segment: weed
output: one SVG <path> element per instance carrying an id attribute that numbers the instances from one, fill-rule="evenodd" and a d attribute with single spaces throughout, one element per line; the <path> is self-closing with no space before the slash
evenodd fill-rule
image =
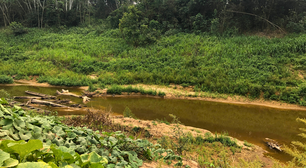
<path id="1" fill-rule="evenodd" d="M 89 92 L 93 92 L 97 90 L 97 88 L 91 83 L 89 83 L 89 87 L 88 90 Z"/>
<path id="2" fill-rule="evenodd" d="M 252 147 L 254 145 L 250 143 L 245 140 L 244 141 L 244 145 L 248 147 Z"/>
<path id="3" fill-rule="evenodd" d="M 7 99 L 11 97 L 9 93 L 3 89 L 1 89 L 0 92 L 0 98 L 4 98 Z"/>
<path id="4" fill-rule="evenodd" d="M 176 152 L 180 155 L 182 155 L 183 151 L 188 149 L 187 146 L 188 141 L 189 143 L 189 138 L 185 138 L 183 137 L 187 137 L 185 133 L 183 131 L 180 124 L 182 124 L 181 123 L 175 115 L 171 114 L 168 115 L 173 118 L 172 123 L 173 124 L 174 124 L 172 135 L 174 139 L 175 140 L 170 142 L 173 144 L 171 144 L 174 148 Z"/>
<path id="5" fill-rule="evenodd" d="M 132 111 L 127 107 L 126 107 L 123 113 L 123 116 L 126 117 L 132 118 L 136 119 L 136 117 L 134 113 L 132 113 Z"/>
<path id="6" fill-rule="evenodd" d="M 161 123 L 165 123 L 166 125 L 170 125 L 170 122 L 167 121 L 165 117 L 164 119 L 158 120 L 160 119 L 156 119 L 157 122 Z"/>

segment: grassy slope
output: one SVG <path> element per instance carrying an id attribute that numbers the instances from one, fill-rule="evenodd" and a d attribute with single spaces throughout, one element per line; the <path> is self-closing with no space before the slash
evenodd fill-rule
<path id="1" fill-rule="evenodd" d="M 259 97 L 263 92 L 266 99 L 278 100 L 305 105 L 306 83 L 303 76 L 306 64 L 305 54 L 306 50 L 305 35 L 291 35 L 284 38 L 267 39 L 263 37 L 249 36 L 240 36 L 229 38 L 225 38 L 207 35 L 183 34 L 162 37 L 157 43 L 149 46 L 135 48 L 126 44 L 124 40 L 120 38 L 117 30 L 105 30 L 102 34 L 98 34 L 94 29 L 84 28 L 73 28 L 68 30 L 58 31 L 31 29 L 28 34 L 16 37 L 0 32 L 0 74 L 17 75 L 17 79 L 33 75 L 40 75 L 39 81 L 57 85 L 86 85 L 90 83 L 115 84 L 132 84 L 136 83 L 155 84 L 166 84 L 173 83 L 185 85 L 194 85 L 197 90 L 230 94 L 247 95 L 254 98 Z M 88 74 L 95 74 L 100 77 L 95 80 L 88 79 Z"/>

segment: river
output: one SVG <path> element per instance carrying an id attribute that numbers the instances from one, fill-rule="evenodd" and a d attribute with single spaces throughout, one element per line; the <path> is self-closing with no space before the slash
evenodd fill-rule
<path id="1" fill-rule="evenodd" d="M 265 138 L 273 139 L 283 144 L 289 145 L 291 141 L 302 139 L 296 135 L 300 133 L 299 128 L 306 126 L 301 123 L 296 122 L 296 118 L 306 118 L 306 111 L 285 109 L 280 109 L 255 105 L 233 104 L 228 103 L 212 102 L 200 100 L 168 99 L 148 98 L 139 96 L 141 97 L 121 98 L 117 98 L 113 97 L 109 98 L 93 98 L 86 106 L 101 110 L 110 109 L 116 114 L 122 114 L 125 108 L 129 107 L 134 114 L 140 119 L 146 120 L 165 119 L 169 121 L 171 120 L 170 113 L 176 115 L 183 124 L 190 126 L 206 129 L 212 132 L 216 132 L 220 133 L 225 132 L 231 136 L 243 141 L 244 140 L 260 146 L 270 153 L 267 154 L 281 161 L 287 161 L 291 158 L 284 153 L 269 149 L 265 144 L 263 140 Z M 67 89 L 74 93 L 80 94 L 81 90 L 77 88 L 57 87 L 14 86 L 8 86 L 0 85 L 0 89 L 4 89 L 13 96 L 18 96 L 27 95 L 23 92 L 26 90 L 48 94 L 55 95 L 56 90 Z M 50 109 L 58 111 L 58 115 L 78 115 L 85 114 L 85 111 L 70 111 L 59 109 Z M 64 98 L 68 98 L 77 103 L 82 103 L 81 99 L 70 97 L 61 97 Z"/>

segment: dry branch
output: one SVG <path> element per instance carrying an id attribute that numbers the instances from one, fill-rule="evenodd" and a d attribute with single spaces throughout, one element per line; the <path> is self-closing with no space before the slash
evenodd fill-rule
<path id="1" fill-rule="evenodd" d="M 42 99 L 42 97 L 26 96 L 15 96 L 12 98 L 17 99 Z"/>
<path id="2" fill-rule="evenodd" d="M 60 92 L 58 90 L 55 92 L 59 95 L 73 96 L 74 97 L 82 98 L 82 96 L 71 93 L 67 92 L 64 93 Z"/>
<path id="3" fill-rule="evenodd" d="M 44 99 L 48 98 L 51 99 L 55 99 L 56 97 L 57 96 L 53 96 L 45 94 L 34 92 L 29 91 L 25 91 L 25 93 L 32 95 L 39 96 L 37 97 L 42 97 Z"/>
<path id="4" fill-rule="evenodd" d="M 48 105 L 55 107 L 60 107 L 69 108 L 69 107 L 64 105 L 53 103 L 48 101 L 44 101 L 40 100 L 32 99 L 31 103 L 35 104 L 39 104 Z"/>

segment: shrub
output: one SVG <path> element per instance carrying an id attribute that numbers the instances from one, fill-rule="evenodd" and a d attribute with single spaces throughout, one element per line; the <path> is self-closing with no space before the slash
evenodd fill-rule
<path id="1" fill-rule="evenodd" d="M 137 9 L 138 8 L 134 6 L 130 6 L 128 9 L 128 13 L 124 13 L 124 14 L 121 20 L 120 18 L 119 28 L 121 33 L 123 37 L 127 42 L 128 43 L 137 46 L 149 44 L 155 42 L 158 36 L 159 36 L 159 32 L 155 29 L 150 27 L 150 25 L 153 27 L 157 27 L 158 23 L 158 22 L 153 20 L 149 23 L 148 18 L 145 18 L 143 13 Z"/>
<path id="2" fill-rule="evenodd" d="M 3 84 L 10 84 L 14 82 L 13 80 L 14 79 L 10 77 L 5 75 L 0 75 L 0 83 Z"/>
<path id="3" fill-rule="evenodd" d="M 88 90 L 89 92 L 93 92 L 98 89 L 91 83 L 89 83 L 89 87 Z"/>
<path id="4" fill-rule="evenodd" d="M 126 117 L 132 118 L 136 119 L 136 117 L 134 113 L 132 113 L 132 111 L 127 107 L 126 107 L 123 113 L 123 116 Z"/>
<path id="5" fill-rule="evenodd" d="M 10 28 L 13 32 L 13 33 L 15 36 L 20 35 L 27 33 L 27 31 L 25 27 L 20 23 L 16 22 L 12 22 L 11 24 L 10 22 Z"/>
<path id="6" fill-rule="evenodd" d="M 164 92 L 158 92 L 158 96 L 161 96 L 162 97 L 166 95 Z"/>
<path id="7" fill-rule="evenodd" d="M 122 93 L 123 88 L 117 85 L 112 85 L 109 89 L 108 87 L 107 94 L 116 94 L 121 95 Z"/>
<path id="8" fill-rule="evenodd" d="M 7 98 L 5 99 L 10 98 L 10 94 L 6 91 L 3 89 L 1 89 L 0 92 L 0 98 Z"/>

